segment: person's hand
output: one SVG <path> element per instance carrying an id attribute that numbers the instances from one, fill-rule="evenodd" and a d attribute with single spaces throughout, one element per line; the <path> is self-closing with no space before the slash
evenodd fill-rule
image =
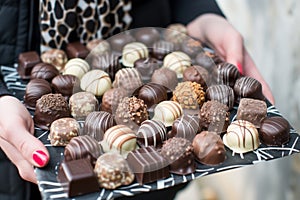
<path id="1" fill-rule="evenodd" d="M 14 97 L 10 96 L 4 96 L 0 98 L 0 146 L 9 159 L 13 162 L 18 169 L 20 176 L 24 179 L 33 183 L 37 183 L 36 177 L 34 171 L 34 166 L 39 167 L 43 167 L 48 163 L 49 159 L 49 154 L 46 148 L 43 143 L 33 136 L 34 130 L 34 124 L 32 118 L 30 114 L 25 107 L 19 100 Z"/>
<path id="2" fill-rule="evenodd" d="M 243 38 L 241 34 L 224 18 L 218 15 L 214 14 L 205 14 L 200 16 L 191 22 L 187 25 L 188 33 L 191 36 L 198 39 L 216 51 L 216 54 L 222 58 L 227 62 L 236 65 L 241 73 L 247 76 L 250 76 L 258 80 L 262 85 L 264 94 L 269 101 L 274 105 L 274 98 L 270 89 L 270 88 L 260 73 L 252 59 L 244 46 Z"/>

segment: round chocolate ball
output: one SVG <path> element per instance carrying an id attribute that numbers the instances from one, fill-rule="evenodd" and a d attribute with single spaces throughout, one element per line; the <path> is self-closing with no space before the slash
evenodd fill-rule
<path id="1" fill-rule="evenodd" d="M 160 35 L 159 31 L 155 28 L 151 27 L 145 27 L 147 28 L 142 28 L 136 29 L 135 33 L 134 31 L 134 36 L 137 41 L 143 43 L 148 47 L 152 46 L 154 42 L 158 41 L 160 39 Z"/>
<path id="2" fill-rule="evenodd" d="M 30 78 L 33 79 L 44 79 L 49 82 L 51 82 L 54 77 L 60 74 L 59 73 L 59 72 L 54 65 L 47 63 L 37 63 L 33 68 L 31 72 L 31 74 Z"/>

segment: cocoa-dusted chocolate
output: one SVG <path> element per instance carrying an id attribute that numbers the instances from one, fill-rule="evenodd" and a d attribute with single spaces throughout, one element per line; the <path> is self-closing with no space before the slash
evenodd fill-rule
<path id="1" fill-rule="evenodd" d="M 65 146 L 69 143 L 71 139 L 78 136 L 80 132 L 80 126 L 78 122 L 73 118 L 67 117 L 63 117 L 65 118 L 60 118 L 53 121 L 50 126 L 50 131 L 48 137 L 52 146 Z"/>
<path id="2" fill-rule="evenodd" d="M 173 92 L 173 95 L 172 100 L 178 102 L 184 110 L 185 109 L 191 109 L 193 110 L 201 108 L 205 100 L 205 93 L 201 85 L 195 82 L 187 81 L 179 83 L 178 84 Z"/>
<path id="3" fill-rule="evenodd" d="M 40 57 L 36 51 L 27 51 L 29 52 L 24 52 L 19 54 L 18 59 L 18 64 L 17 71 L 19 75 L 22 79 L 30 79 L 31 71 L 33 67 L 37 64 L 41 62 L 41 61 Z"/>
<path id="4" fill-rule="evenodd" d="M 50 83 L 47 81 L 43 79 L 34 79 L 29 81 L 26 87 L 24 98 L 24 103 L 27 108 L 31 109 L 35 109 L 36 103 L 37 100 L 41 97 L 46 94 L 52 93 L 52 89 Z"/>
<path id="5" fill-rule="evenodd" d="M 115 189 L 123 185 L 128 185 L 133 182 L 135 177 L 128 164 L 126 160 L 119 154 L 115 152 L 110 152 L 102 155 L 97 159 L 96 164 L 94 168 L 94 171 L 98 179 L 99 186 L 106 189 Z"/>
<path id="6" fill-rule="evenodd" d="M 90 70 L 90 66 L 88 62 L 85 60 L 81 58 L 73 58 L 69 60 L 68 61 L 65 66 L 63 73 L 64 75 L 68 74 L 73 75 L 79 78 L 79 79 L 83 78 L 81 77 Z"/>
<path id="7" fill-rule="evenodd" d="M 115 115 L 115 119 L 117 124 L 123 124 L 128 126 L 132 129 L 137 130 L 141 123 L 149 118 L 149 115 L 147 110 L 147 106 L 142 99 L 139 99 L 133 96 L 134 97 L 124 97 L 118 105 Z"/>
<path id="8" fill-rule="evenodd" d="M 169 68 L 170 69 L 176 72 L 177 76 L 177 78 L 181 78 L 183 77 L 183 73 L 185 69 L 191 66 L 191 59 L 186 53 L 179 51 L 173 51 L 165 56 L 163 62 L 163 67 Z"/>
<path id="9" fill-rule="evenodd" d="M 198 115 L 187 115 L 185 114 L 178 118 L 173 122 L 171 131 L 169 131 L 168 136 L 168 138 L 177 137 L 185 138 L 186 139 L 192 142 L 200 127 L 199 128 L 199 123 L 200 119 Z"/>
<path id="10" fill-rule="evenodd" d="M 270 146 L 280 146 L 289 142 L 290 132 L 290 125 L 288 121 L 284 118 L 280 116 L 274 116 L 272 117 L 268 117 L 263 120 L 259 129 L 259 136 L 262 143 L 267 145 Z"/>
<path id="11" fill-rule="evenodd" d="M 244 77 L 240 77 L 240 78 L 236 80 L 236 82 L 234 86 L 234 91 L 237 101 L 241 99 L 242 98 L 250 98 L 257 99 L 265 101 L 265 98 L 262 91 L 262 86 L 260 82 L 254 78 L 246 76 Z"/>
<path id="12" fill-rule="evenodd" d="M 200 125 L 202 129 L 215 132 L 218 134 L 222 134 L 220 133 L 226 132 L 228 126 L 230 122 L 229 115 L 228 107 L 224 104 L 221 103 L 217 101 L 211 100 L 213 101 L 208 101 L 204 103 L 199 112 L 200 120 Z"/>
<path id="13" fill-rule="evenodd" d="M 194 156 L 193 151 L 193 147 L 191 141 L 187 140 L 188 139 L 177 137 L 179 138 L 175 137 L 169 139 L 165 141 L 161 149 L 161 155 L 168 161 L 171 174 L 172 173 L 182 175 L 186 175 L 192 173 L 194 173 L 196 169 L 196 165 Z"/>
<path id="14" fill-rule="evenodd" d="M 145 147 L 134 150 L 130 152 L 129 153 L 126 159 L 127 160 L 130 167 L 135 175 L 137 182 L 141 185 L 148 183 L 150 183 L 170 176 L 168 162 L 165 158 L 162 157 L 160 153 L 157 152 L 153 146 L 147 146 L 149 147 Z"/>
<path id="15" fill-rule="evenodd" d="M 232 89 L 234 86 L 236 81 L 240 76 L 240 74 L 236 66 L 232 64 L 225 62 L 224 62 L 217 65 L 213 68 L 212 75 L 212 79 L 215 84 L 226 85 L 230 86 Z"/>
<path id="16" fill-rule="evenodd" d="M 102 100 L 100 108 L 101 111 L 105 111 L 111 113 L 111 114 L 115 114 L 117 107 L 120 102 L 127 94 L 127 92 L 121 88 L 111 88 L 104 93 L 102 97 Z"/>
<path id="17" fill-rule="evenodd" d="M 254 124 L 248 121 L 242 120 L 238 120 L 234 121 L 228 126 L 227 131 L 223 137 L 223 141 L 226 146 L 234 152 L 237 153 L 245 153 L 251 151 L 252 151 L 258 148 L 260 143 L 258 131 Z"/>
<path id="18" fill-rule="evenodd" d="M 70 117 L 70 111 L 68 103 L 65 99 L 61 94 L 46 94 L 37 100 L 36 105 L 35 111 L 33 119 L 36 126 L 40 128 L 48 130 L 52 122 L 59 118 Z"/>
<path id="19" fill-rule="evenodd" d="M 181 49 L 184 53 L 188 54 L 191 58 L 193 58 L 199 53 L 204 50 L 203 49 L 201 42 L 193 38 L 187 37 L 186 37 L 181 44 Z"/>
<path id="20" fill-rule="evenodd" d="M 220 164 L 224 162 L 226 158 L 226 152 L 224 144 L 221 138 L 216 132 L 206 131 L 202 131 L 202 132 L 196 135 L 194 139 L 192 144 L 195 157 L 197 161 L 203 164 L 208 165 L 216 165 Z"/>
<path id="21" fill-rule="evenodd" d="M 66 52 L 60 49 L 50 49 L 45 51 L 41 54 L 41 59 L 44 63 L 48 63 L 54 65 L 59 72 L 63 72 L 65 64 L 68 62 L 68 58 Z"/>
<path id="22" fill-rule="evenodd" d="M 228 106 L 228 107 L 230 111 L 233 107 L 235 102 L 235 97 L 233 89 L 230 86 L 226 85 L 212 85 L 208 87 L 206 91 L 206 99 L 207 101 L 212 100 L 214 100 L 224 104 Z"/>
<path id="23" fill-rule="evenodd" d="M 189 81 L 199 83 L 203 88 L 205 92 L 207 88 L 210 84 L 210 75 L 206 69 L 205 68 L 198 65 L 194 65 L 184 70 L 183 75 L 183 81 Z"/>
<path id="24" fill-rule="evenodd" d="M 124 46 L 122 52 L 122 64 L 127 67 L 133 67 L 135 61 L 141 58 L 148 58 L 149 54 L 149 52 L 147 47 L 145 44 L 138 42 L 131 42 L 133 43 L 129 43 Z"/>
<path id="25" fill-rule="evenodd" d="M 104 133 L 110 128 L 116 124 L 113 117 L 110 113 L 103 111 L 94 111 L 90 113 L 89 113 L 86 118 L 84 124 L 84 129 L 82 134 L 84 135 L 88 135 L 90 136 L 99 142 L 103 140 Z"/>
<path id="26" fill-rule="evenodd" d="M 110 38 L 108 40 L 111 46 L 111 49 L 116 52 L 121 53 L 124 46 L 129 43 L 136 41 L 134 37 L 130 34 L 128 32 L 125 32 L 117 34 Z"/>
<path id="27" fill-rule="evenodd" d="M 172 90 L 174 90 L 178 83 L 177 75 L 176 72 L 170 69 L 166 68 L 160 68 L 156 70 L 155 70 L 153 74 L 152 73 L 151 82 L 153 82 L 162 85 L 163 85 L 169 89 Z"/>
<path id="28" fill-rule="evenodd" d="M 237 114 L 236 119 L 239 120 L 246 120 L 252 123 L 258 128 L 260 127 L 261 123 L 267 116 L 267 106 L 266 102 L 261 100 L 249 98 L 242 98 L 240 101 L 237 111 Z"/>
<path id="29" fill-rule="evenodd" d="M 95 174 L 93 168 L 88 159 L 78 159 L 70 161 L 67 162 L 63 161 L 60 165 L 58 169 L 58 173 L 57 178 L 59 183 L 60 182 L 64 190 L 67 194 L 69 198 L 75 197 L 76 196 L 90 193 L 99 191 L 99 186 L 96 175 Z"/>
<path id="30" fill-rule="evenodd" d="M 175 49 L 174 43 L 163 40 L 159 40 L 152 45 L 151 54 L 153 57 L 161 61 L 163 60 L 166 55 L 174 51 Z"/>
<path id="31" fill-rule="evenodd" d="M 99 103 L 95 95 L 89 92 L 83 92 L 85 91 L 81 92 L 78 92 L 72 95 L 69 100 L 69 105 L 71 113 L 72 116 L 77 120 L 85 120 L 86 118 L 89 114 L 90 113 L 94 111 L 97 111 L 99 106 Z"/>
<path id="32" fill-rule="evenodd" d="M 145 82 L 149 82 L 153 73 L 155 70 L 160 68 L 162 64 L 163 63 L 154 58 L 149 57 L 147 58 L 141 58 L 135 61 L 134 64 L 134 68 L 136 68 L 141 75 L 142 81 Z"/>
<path id="33" fill-rule="evenodd" d="M 68 99 L 71 95 L 79 90 L 79 87 L 80 81 L 78 77 L 71 75 L 68 74 L 64 75 L 58 75 L 53 78 L 51 82 L 51 86 L 52 86 L 54 93 L 59 93 L 61 94 Z"/>
<path id="34" fill-rule="evenodd" d="M 136 89 L 143 85 L 143 84 L 140 73 L 134 68 L 123 68 L 116 73 L 114 82 L 113 82 L 112 86 L 115 88 L 119 88 L 124 89 L 127 95 L 131 95 Z"/>
<path id="35" fill-rule="evenodd" d="M 82 159 L 88 159 L 92 165 L 93 166 L 95 165 L 97 158 L 103 154 L 104 153 L 102 147 L 97 140 L 96 140 L 92 137 L 88 135 L 80 135 L 72 138 L 69 143 L 65 146 L 64 153 L 64 161 L 69 162 L 67 161 Z"/>
<path id="36" fill-rule="evenodd" d="M 49 82 L 51 82 L 54 77 L 58 75 L 59 75 L 59 71 L 51 64 L 47 63 L 41 63 L 43 62 L 36 64 L 32 69 L 30 77 L 30 79 L 44 79 Z"/>
<path id="37" fill-rule="evenodd" d="M 145 120 L 145 121 L 141 123 L 141 125 L 137 131 L 136 136 L 137 134 L 137 142 L 141 147 L 154 146 L 155 148 L 157 147 L 161 147 L 163 141 L 167 140 L 167 132 L 166 128 L 162 122 L 161 121 L 153 120 Z"/>
<path id="38" fill-rule="evenodd" d="M 76 58 L 78 58 L 85 59 L 90 52 L 85 45 L 77 41 L 76 42 L 72 42 L 67 44 L 66 49 L 66 51 L 65 49 L 67 55 L 69 59 Z"/>
<path id="39" fill-rule="evenodd" d="M 134 31 L 134 36 L 136 40 L 137 41 L 143 43 L 148 47 L 152 46 L 154 42 L 158 41 L 160 38 L 160 33 L 156 28 L 152 27 L 146 27 L 144 28 L 139 28 Z"/>
<path id="40" fill-rule="evenodd" d="M 109 90 L 112 86 L 111 80 L 108 74 L 102 70 L 96 69 L 89 71 L 83 75 L 80 81 L 80 86 L 83 91 L 89 92 L 95 95 L 96 96 L 101 96 L 103 95 L 105 91 Z"/>

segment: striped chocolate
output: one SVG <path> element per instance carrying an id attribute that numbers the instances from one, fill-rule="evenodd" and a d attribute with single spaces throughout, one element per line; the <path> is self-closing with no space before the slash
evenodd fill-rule
<path id="1" fill-rule="evenodd" d="M 176 72 L 178 78 L 182 78 L 183 77 L 183 73 L 185 69 L 191 66 L 191 58 L 186 54 L 180 51 L 174 51 L 174 52 L 167 54 L 164 58 L 163 63 L 163 67 L 166 67 Z"/>
<path id="2" fill-rule="evenodd" d="M 84 59 L 80 58 L 71 58 L 66 64 L 64 68 L 64 70 L 63 74 L 68 74 L 73 75 L 79 78 L 79 79 L 83 78 L 81 77 L 90 70 L 90 67 L 88 63 Z"/>
<path id="3" fill-rule="evenodd" d="M 123 48 L 122 55 L 122 64 L 127 67 L 133 67 L 135 61 L 141 58 L 147 58 L 149 54 L 147 47 L 145 44 L 138 42 L 127 43 Z"/>
<path id="4" fill-rule="evenodd" d="M 240 74 L 236 66 L 232 64 L 224 62 L 215 66 L 212 72 L 212 78 L 215 84 L 222 84 L 227 85 L 231 87 L 233 87 L 236 81 L 240 76 Z"/>
<path id="5" fill-rule="evenodd" d="M 262 91 L 262 87 L 261 83 L 257 80 L 251 77 L 247 77 L 242 77 L 238 79 L 237 80 L 234 86 L 234 90 L 236 97 L 237 101 L 238 100 L 242 98 L 252 98 L 261 100 L 265 100 L 265 98 Z"/>
<path id="6" fill-rule="evenodd" d="M 207 101 L 212 100 L 214 100 L 224 104 L 228 106 L 228 107 L 230 111 L 233 107 L 235 99 L 233 90 L 230 86 L 226 85 L 212 85 L 211 87 L 210 85 L 206 91 L 206 99 Z"/>

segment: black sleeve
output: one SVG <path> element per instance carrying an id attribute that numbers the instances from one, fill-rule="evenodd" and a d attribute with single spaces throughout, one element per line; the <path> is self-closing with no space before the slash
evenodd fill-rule
<path id="1" fill-rule="evenodd" d="M 170 0 L 171 7 L 172 13 L 172 22 L 174 23 L 178 23 L 187 24 L 198 16 L 205 13 L 214 13 L 219 15 L 225 17 L 223 13 L 215 0 Z"/>
<path id="2" fill-rule="evenodd" d="M 5 84 L 4 83 L 1 73 L 0 74 L 0 97 L 4 95 L 11 95 L 11 94 L 7 89 Z"/>

